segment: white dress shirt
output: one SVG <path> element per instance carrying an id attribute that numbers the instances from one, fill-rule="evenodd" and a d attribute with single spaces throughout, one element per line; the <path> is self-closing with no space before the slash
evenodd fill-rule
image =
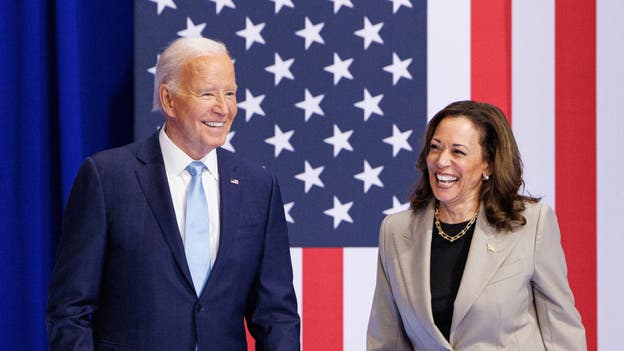
<path id="1" fill-rule="evenodd" d="M 165 132 L 165 125 L 160 130 L 159 137 L 159 141 L 170 191 L 179 231 L 182 237 L 182 241 L 185 242 L 185 213 L 187 189 L 190 183 L 191 177 L 190 173 L 184 169 L 194 160 L 172 142 Z M 202 173 L 202 182 L 206 196 L 208 207 L 208 214 L 210 237 L 210 247 L 211 267 L 213 266 L 217 255 L 220 234 L 219 209 L 219 178 L 216 148 L 199 160 L 208 168 Z"/>

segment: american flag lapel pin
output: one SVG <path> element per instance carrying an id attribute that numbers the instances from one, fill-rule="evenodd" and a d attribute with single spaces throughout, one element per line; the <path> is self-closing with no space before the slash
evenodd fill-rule
<path id="1" fill-rule="evenodd" d="M 230 182 L 231 184 L 235 184 L 238 185 L 239 183 L 239 179 L 231 179 Z"/>

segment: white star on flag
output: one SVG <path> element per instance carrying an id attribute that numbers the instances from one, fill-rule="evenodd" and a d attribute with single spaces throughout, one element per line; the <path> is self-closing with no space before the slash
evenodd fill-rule
<path id="1" fill-rule="evenodd" d="M 349 151 L 353 151 L 352 147 L 348 140 L 352 134 L 353 130 L 342 132 L 336 124 L 334 124 L 333 131 L 334 135 L 323 140 L 325 141 L 323 142 L 333 145 L 333 153 L 334 157 L 338 157 L 337 156 L 343 148 L 344 149 Z"/>
<path id="2" fill-rule="evenodd" d="M 284 210 L 285 218 L 288 223 L 296 223 L 290 214 L 290 211 L 293 207 L 295 203 L 294 202 L 290 202 L 283 205 Z"/>
<path id="3" fill-rule="evenodd" d="M 352 206 L 354 202 L 350 202 L 343 204 L 340 201 L 335 195 L 333 198 L 333 208 L 324 211 L 324 214 L 333 217 L 333 228 L 336 229 L 341 222 L 344 221 L 351 223 L 353 223 L 353 219 L 351 217 L 348 212 Z"/>
<path id="4" fill-rule="evenodd" d="M 195 25 L 189 17 L 187 17 L 186 22 L 186 29 L 177 32 L 177 35 L 181 37 L 200 37 L 202 36 L 201 32 L 202 32 L 206 25 L 206 23 L 202 23 Z"/>
<path id="5" fill-rule="evenodd" d="M 412 148 L 408 141 L 408 139 L 412 133 L 412 130 L 406 130 L 405 132 L 401 132 L 399 128 L 393 123 L 393 129 L 392 136 L 384 138 L 382 142 L 392 145 L 393 153 L 393 158 L 399 153 L 401 149 L 404 149 L 412 152 Z"/>
<path id="6" fill-rule="evenodd" d="M 304 162 L 304 172 L 295 175 L 295 178 L 304 182 L 304 192 L 307 193 L 314 185 L 318 186 L 322 188 L 324 187 L 324 183 L 320 180 L 320 175 L 324 169 L 324 166 L 320 166 L 316 168 L 312 167 L 306 159 Z"/>
<path id="7" fill-rule="evenodd" d="M 293 4 L 292 0 L 270 0 L 270 1 L 275 3 L 275 14 L 278 14 L 282 8 L 282 7 L 286 6 L 287 7 L 294 8 L 294 4 Z"/>
<path id="8" fill-rule="evenodd" d="M 393 14 L 394 14 L 399 10 L 401 6 L 406 6 L 404 7 L 412 8 L 413 6 L 410 0 L 388 0 L 391 1 L 393 4 Z"/>
<path id="9" fill-rule="evenodd" d="M 340 9 L 343 6 L 351 8 L 353 8 L 353 2 L 352 4 L 351 0 L 329 0 L 332 1 L 334 4 L 334 14 L 336 14 Z"/>
<path id="10" fill-rule="evenodd" d="M 274 156 L 276 159 L 283 150 L 295 151 L 289 140 L 292 136 L 294 134 L 294 130 L 284 132 L 280 129 L 278 125 L 274 125 L 274 136 L 269 138 L 265 139 L 265 142 L 274 146 Z"/>
<path id="11" fill-rule="evenodd" d="M 173 9 L 176 9 L 176 6 L 173 0 L 149 0 L 152 2 L 157 3 L 157 14 L 160 15 L 166 6 Z"/>
<path id="12" fill-rule="evenodd" d="M 364 121 L 367 121 L 373 112 L 374 113 L 383 116 L 383 111 L 380 109 L 379 104 L 382 99 L 384 95 L 382 94 L 373 97 L 365 87 L 364 92 L 364 96 L 363 100 L 354 103 L 354 106 L 363 110 L 364 114 Z"/>
<path id="13" fill-rule="evenodd" d="M 363 181 L 364 193 L 365 193 L 374 185 L 381 187 L 383 187 L 383 184 L 379 178 L 379 176 L 385 166 L 381 166 L 374 168 L 371 167 L 367 160 L 364 160 L 364 169 L 361 173 L 354 175 L 354 178 Z"/>
<path id="14" fill-rule="evenodd" d="M 216 9 L 216 14 L 219 14 L 224 7 L 227 7 L 235 9 L 236 8 L 234 3 L 233 0 L 210 0 L 210 1 L 215 3 Z"/>
<path id="15" fill-rule="evenodd" d="M 260 34 L 264 27 L 266 23 L 261 23 L 254 25 L 250 18 L 246 16 L 246 22 L 245 29 L 240 30 L 235 33 L 239 36 L 245 38 L 246 46 L 246 51 L 252 46 L 255 41 L 261 44 L 265 44 L 264 38 Z"/>
<path id="16" fill-rule="evenodd" d="M 155 75 L 158 61 L 160 56 L 160 54 L 157 55 L 156 64 L 148 69 L 146 70 L 150 73 L 154 75 Z"/>
<path id="17" fill-rule="evenodd" d="M 382 44 L 384 43 L 379 33 L 384 24 L 381 22 L 377 24 L 373 25 L 371 23 L 367 17 L 364 17 L 364 27 L 361 29 L 354 32 L 355 35 L 364 38 L 364 49 L 368 49 L 369 45 L 373 42 L 376 42 Z"/>
<path id="18" fill-rule="evenodd" d="M 414 79 L 408 70 L 408 67 L 412 61 L 412 58 L 401 60 L 397 54 L 393 53 L 393 60 L 392 64 L 387 66 L 383 67 L 383 71 L 391 73 L 393 78 L 393 84 L 394 86 L 401 78 Z"/>
<path id="19" fill-rule="evenodd" d="M 277 86 L 283 78 L 287 78 L 293 80 L 294 80 L 294 77 L 290 70 L 291 65 L 295 62 L 294 58 L 289 59 L 284 61 L 278 53 L 274 53 L 274 64 L 270 66 L 265 67 L 265 70 L 269 72 L 274 74 L 274 85 Z"/>
<path id="20" fill-rule="evenodd" d="M 232 152 L 237 152 L 231 143 L 231 141 L 232 139 L 236 133 L 235 131 L 231 131 L 227 134 L 225 144 L 221 147 Z"/>
<path id="21" fill-rule="evenodd" d="M 410 205 L 410 203 L 401 203 L 396 196 L 393 196 L 392 201 L 393 204 L 392 207 L 383 211 L 383 214 L 388 215 L 393 214 L 409 209 Z"/>
<path id="22" fill-rule="evenodd" d="M 249 89 L 245 89 L 245 100 L 239 103 L 238 102 L 238 107 L 245 110 L 245 118 L 247 122 L 252 118 L 253 114 L 257 114 L 261 116 L 265 116 L 264 110 L 262 109 L 260 105 L 264 99 L 265 95 L 254 96 Z"/>
<path id="23" fill-rule="evenodd" d="M 333 57 L 333 64 L 325 67 L 324 66 L 324 70 L 333 74 L 333 79 L 334 85 L 337 85 L 341 78 L 354 79 L 349 70 L 349 66 L 353 63 L 353 57 L 342 61 L 338 54 L 334 52 Z"/>
<path id="24" fill-rule="evenodd" d="M 305 96 L 304 100 L 296 103 L 295 106 L 304 110 L 305 112 L 305 121 L 307 122 L 314 113 L 323 116 L 324 114 L 323 110 L 321 109 L 320 104 L 324 97 L 323 93 L 317 96 L 313 96 L 306 87 L 305 92 Z"/>
<path id="25" fill-rule="evenodd" d="M 324 26 L 323 22 L 317 23 L 319 24 L 314 25 L 306 15 L 305 20 L 305 28 L 295 32 L 295 34 L 305 39 L 305 48 L 306 50 L 310 47 L 312 43 L 316 42 L 324 45 L 324 41 L 320 34 L 320 32 Z"/>

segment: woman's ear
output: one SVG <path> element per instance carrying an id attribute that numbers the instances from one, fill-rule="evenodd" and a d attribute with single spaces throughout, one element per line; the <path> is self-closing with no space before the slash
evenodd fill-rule
<path id="1" fill-rule="evenodd" d="M 487 164 L 487 165 L 483 171 L 482 174 L 482 179 L 484 182 L 490 179 L 490 178 L 492 174 L 491 168 L 492 170 L 492 168 L 490 164 Z"/>

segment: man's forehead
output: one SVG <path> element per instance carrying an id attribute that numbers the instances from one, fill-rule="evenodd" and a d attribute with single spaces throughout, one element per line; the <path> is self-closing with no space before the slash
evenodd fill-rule
<path id="1" fill-rule="evenodd" d="M 212 56 L 205 56 L 197 57 L 188 62 L 181 68 L 179 78 L 181 84 L 189 89 L 208 89 L 212 87 L 216 88 L 235 89 L 237 88 L 233 64 L 227 55 L 221 55 L 220 57 Z"/>
<path id="2" fill-rule="evenodd" d="M 225 63 L 234 65 L 231 59 L 225 52 L 220 54 L 213 54 L 197 56 L 188 58 L 184 63 L 185 67 L 195 68 L 199 68 L 203 66 L 208 65 L 219 63 Z"/>

